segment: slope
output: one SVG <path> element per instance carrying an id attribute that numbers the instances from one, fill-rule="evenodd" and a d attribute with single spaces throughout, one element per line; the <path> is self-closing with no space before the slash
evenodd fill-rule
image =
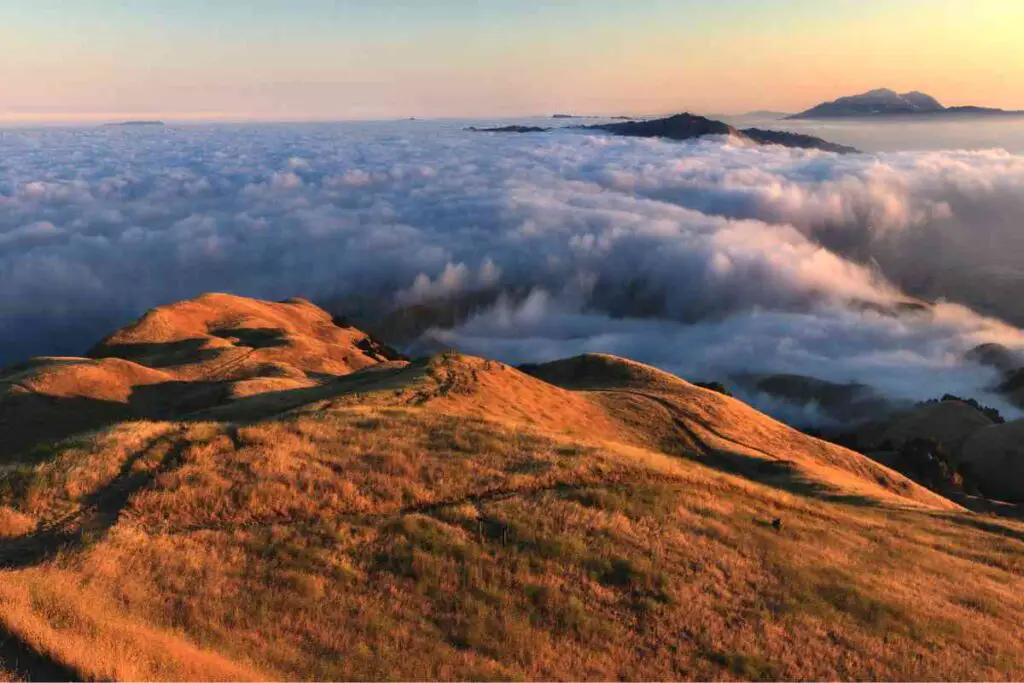
<path id="1" fill-rule="evenodd" d="M 329 379 L 400 356 L 355 328 L 339 325 L 324 311 L 301 298 L 275 303 L 222 294 L 207 294 L 197 299 L 153 309 L 135 323 L 110 335 L 91 350 L 86 358 L 39 358 L 0 370 L 0 461 L 27 447 L 125 419 L 142 418 L 169 419 L 238 398 L 273 391 L 316 386 Z"/>
<path id="2" fill-rule="evenodd" d="M 519 370 L 491 361 L 449 353 L 408 363 L 379 363 L 314 384 L 240 397 L 169 421 L 149 419 L 111 425 L 0 467 L 0 629 L 30 669 L 0 659 L 0 670 L 37 677 L 57 666 L 85 678 L 183 679 L 500 678 L 1019 678 L 1024 672 L 1019 614 L 1024 605 L 1024 525 L 968 513 L 859 455 L 800 434 L 737 402 L 647 366 L 598 354 Z"/>

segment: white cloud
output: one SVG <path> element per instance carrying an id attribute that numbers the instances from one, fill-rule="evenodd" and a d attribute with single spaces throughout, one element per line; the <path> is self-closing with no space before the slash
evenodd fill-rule
<path id="1" fill-rule="evenodd" d="M 588 350 L 622 353 L 694 376 L 708 376 L 738 369 L 801 371 L 832 379 L 868 381 L 895 395 L 929 395 L 939 390 L 979 391 L 992 377 L 959 359 L 970 345 L 995 338 L 1024 347 L 1020 333 L 958 306 L 941 306 L 928 316 L 885 317 L 867 309 L 899 302 L 907 292 L 957 300 L 1017 322 L 1024 319 L 1018 296 L 1024 277 L 1024 157 L 998 151 L 893 153 L 849 156 L 734 144 L 720 138 L 684 143 L 592 136 L 576 132 L 511 136 L 466 133 L 454 124 L 419 122 L 412 124 L 202 127 L 147 131 L 59 130 L 6 132 L 0 178 L 0 363 L 40 353 L 80 353 L 100 336 L 150 307 L 217 289 L 273 299 L 296 295 L 388 307 L 497 289 L 520 293 L 456 330 L 436 332 L 438 340 L 517 361 Z"/>

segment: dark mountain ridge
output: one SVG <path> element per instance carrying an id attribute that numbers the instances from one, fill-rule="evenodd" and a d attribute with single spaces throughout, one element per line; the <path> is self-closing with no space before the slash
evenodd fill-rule
<path id="1" fill-rule="evenodd" d="M 858 153 L 858 149 L 830 142 L 814 136 L 783 131 L 768 130 L 755 128 L 739 129 L 720 121 L 688 113 L 681 113 L 665 118 L 639 121 L 635 120 L 593 125 L 570 126 L 575 129 L 605 132 L 626 137 L 655 137 L 676 140 L 688 140 L 713 135 L 726 135 L 760 144 L 772 144 L 801 149 L 816 149 L 839 153 Z M 547 132 L 552 128 L 512 125 L 503 127 L 483 128 L 470 127 L 465 130 L 477 132 L 524 133 Z"/>

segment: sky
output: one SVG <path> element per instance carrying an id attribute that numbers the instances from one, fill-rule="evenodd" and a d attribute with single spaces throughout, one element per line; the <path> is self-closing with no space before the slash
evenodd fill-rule
<path id="1" fill-rule="evenodd" d="M 581 114 L 656 114 L 683 110 L 732 114 L 753 110 L 799 111 L 823 100 L 879 87 L 930 92 L 946 105 L 973 104 L 1024 109 L 1024 2 L 1018 0 L 419 0 L 0 0 L 0 121 L 86 121 L 146 117 L 174 120 L 305 120 L 523 116 L 565 112 Z"/>

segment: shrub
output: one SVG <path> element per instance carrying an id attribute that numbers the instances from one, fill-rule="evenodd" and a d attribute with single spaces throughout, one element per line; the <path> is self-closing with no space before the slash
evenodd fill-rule
<path id="1" fill-rule="evenodd" d="M 965 488 L 965 481 L 969 479 L 973 482 L 969 467 L 962 465 L 958 467 L 953 464 L 948 453 L 940 442 L 930 438 L 913 438 L 904 443 L 898 452 L 917 479 L 930 488 L 934 489 L 951 486 L 958 488 Z"/>
<path id="2" fill-rule="evenodd" d="M 696 382 L 696 386 L 716 392 L 726 396 L 732 397 L 731 393 L 722 382 L 715 381 L 711 381 L 709 382 Z"/>

